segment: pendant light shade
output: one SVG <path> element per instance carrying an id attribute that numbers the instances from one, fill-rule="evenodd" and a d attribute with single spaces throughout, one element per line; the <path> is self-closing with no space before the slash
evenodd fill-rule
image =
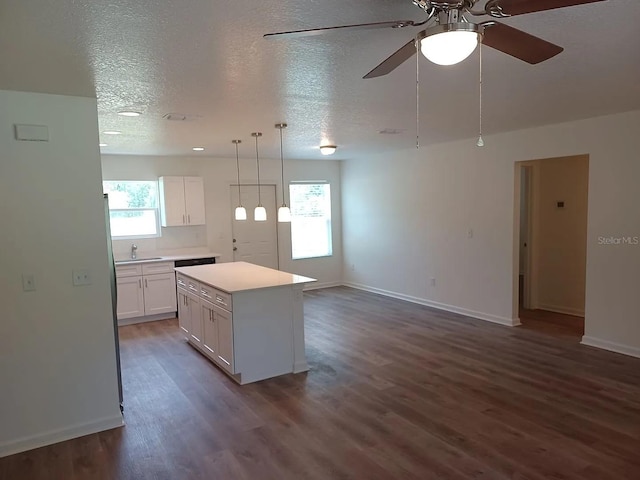
<path id="1" fill-rule="evenodd" d="M 231 140 L 235 144 L 236 156 L 237 175 L 238 193 L 238 205 L 235 210 L 235 220 L 239 221 L 246 220 L 247 216 L 246 209 L 242 206 L 241 199 L 241 191 L 240 180 L 239 165 L 238 144 L 240 144 L 242 140 Z"/>
<path id="2" fill-rule="evenodd" d="M 281 170 L 282 201 L 283 201 L 282 205 L 278 208 L 278 222 L 282 223 L 291 221 L 291 213 L 289 208 L 286 203 L 285 196 L 284 170 L 283 155 L 283 129 L 287 127 L 287 123 L 279 123 L 274 126 L 279 129 L 280 133 L 280 148 Z"/>
<path id="3" fill-rule="evenodd" d="M 262 136 L 262 132 L 254 132 L 251 134 L 255 139 L 256 158 L 257 172 L 258 194 L 258 204 L 254 210 L 254 221 L 267 221 L 267 213 L 265 207 L 261 203 L 261 195 L 260 174 L 259 159 L 258 142 L 258 138 Z"/>

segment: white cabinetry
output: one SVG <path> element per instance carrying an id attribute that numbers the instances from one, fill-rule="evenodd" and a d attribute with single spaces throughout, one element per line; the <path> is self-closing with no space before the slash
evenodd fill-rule
<path id="1" fill-rule="evenodd" d="M 160 193 L 161 223 L 163 227 L 172 226 L 197 225 L 205 225 L 205 208 L 203 179 L 199 177 L 164 176 L 159 178 Z"/>
<path id="2" fill-rule="evenodd" d="M 176 267 L 177 282 L 184 295 L 193 295 L 196 291 L 188 291 L 190 286 L 194 289 L 199 286 L 198 296 L 200 316 L 196 317 L 184 307 L 181 313 L 180 326 L 191 322 L 189 329 L 198 329 L 198 334 L 185 335 L 188 342 L 241 385 L 289 373 L 297 373 L 308 370 L 305 354 L 304 339 L 303 284 L 316 280 L 243 262 L 232 262 L 223 264 Z"/>
<path id="3" fill-rule="evenodd" d="M 158 315 L 168 318 L 166 314 L 173 314 L 176 310 L 176 293 L 175 276 L 173 272 L 174 262 L 155 262 L 157 263 L 121 265 L 116 267 L 117 298 L 117 315 L 119 320 L 150 316 L 149 320 L 155 320 L 159 319 Z"/>

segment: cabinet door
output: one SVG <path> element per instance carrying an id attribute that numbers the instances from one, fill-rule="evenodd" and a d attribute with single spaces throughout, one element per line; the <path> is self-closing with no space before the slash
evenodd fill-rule
<path id="1" fill-rule="evenodd" d="M 125 277 L 116 279 L 117 289 L 117 318 L 121 319 L 144 316 L 144 295 L 142 285 L 142 277 Z"/>
<path id="2" fill-rule="evenodd" d="M 190 336 L 190 324 L 191 320 L 189 311 L 188 306 L 188 295 L 186 291 L 181 289 L 177 289 L 178 307 L 178 311 L 179 327 L 186 340 L 189 340 Z"/>
<path id="3" fill-rule="evenodd" d="M 217 327 L 218 342 L 217 357 L 218 364 L 232 374 L 234 374 L 234 355 L 232 314 L 224 309 L 214 306 L 214 321 Z"/>
<path id="4" fill-rule="evenodd" d="M 206 354 L 213 360 L 217 360 L 217 345 L 218 341 L 217 328 L 213 306 L 214 305 L 209 302 L 200 298 L 200 305 L 201 317 L 203 326 L 202 345 Z"/>
<path id="5" fill-rule="evenodd" d="M 145 314 L 149 315 L 172 312 L 176 312 L 176 296 L 175 273 L 164 273 L 162 274 L 146 275 L 143 277 L 144 289 L 144 306 Z"/>
<path id="6" fill-rule="evenodd" d="M 195 295 L 188 293 L 187 299 L 190 322 L 190 341 L 200 347 L 202 346 L 202 337 L 203 325 L 201 315 L 199 298 Z"/>
<path id="7" fill-rule="evenodd" d="M 187 225 L 205 225 L 205 207 L 203 177 L 184 177 L 184 187 L 185 209 L 187 217 Z"/>
<path id="8" fill-rule="evenodd" d="M 185 202 L 183 177 L 177 176 L 165 176 L 159 178 L 161 217 L 161 222 L 162 226 L 180 226 L 186 224 Z"/>

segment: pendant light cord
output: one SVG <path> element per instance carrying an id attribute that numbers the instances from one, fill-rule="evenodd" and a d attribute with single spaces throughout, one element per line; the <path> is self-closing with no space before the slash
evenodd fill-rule
<path id="1" fill-rule="evenodd" d="M 419 89 L 419 57 L 420 51 L 419 46 L 419 42 L 416 38 L 415 44 L 416 48 L 416 148 L 419 149 Z"/>
<path id="2" fill-rule="evenodd" d="M 241 197 L 240 175 L 239 168 L 239 162 L 238 143 L 240 142 L 233 142 L 235 143 L 236 157 L 237 174 L 238 184 L 238 194 L 239 206 L 242 206 Z"/>
<path id="3" fill-rule="evenodd" d="M 284 127 L 282 124 L 278 127 L 280 131 L 280 146 L 281 168 L 281 172 L 282 198 L 283 202 L 282 207 L 286 206 L 285 196 L 284 179 L 283 153 L 283 135 L 282 130 Z"/>
<path id="4" fill-rule="evenodd" d="M 482 58 L 482 41 L 480 41 L 479 48 L 479 136 L 477 146 L 483 146 L 484 142 L 482 138 L 482 97 L 483 91 Z"/>
<path id="5" fill-rule="evenodd" d="M 258 206 L 262 206 L 261 202 L 261 198 L 260 177 L 259 159 L 258 152 L 258 135 L 255 135 L 255 144 L 256 154 L 257 170 L 258 190 L 258 195 L 259 199 Z"/>

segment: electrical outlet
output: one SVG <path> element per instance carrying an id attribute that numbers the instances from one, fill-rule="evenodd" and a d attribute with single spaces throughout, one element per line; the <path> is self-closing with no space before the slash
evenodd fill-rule
<path id="1" fill-rule="evenodd" d="M 436 285 L 436 279 L 432 277 L 430 280 L 430 285 L 433 287 L 437 286 Z"/>
<path id="2" fill-rule="evenodd" d="M 36 290 L 35 285 L 35 280 L 33 274 L 24 274 L 23 273 L 22 278 L 23 291 L 27 292 L 30 291 L 34 291 Z"/>
<path id="3" fill-rule="evenodd" d="M 83 269 L 73 270 L 73 285 L 78 286 L 91 285 L 91 278 L 89 270 Z"/>

